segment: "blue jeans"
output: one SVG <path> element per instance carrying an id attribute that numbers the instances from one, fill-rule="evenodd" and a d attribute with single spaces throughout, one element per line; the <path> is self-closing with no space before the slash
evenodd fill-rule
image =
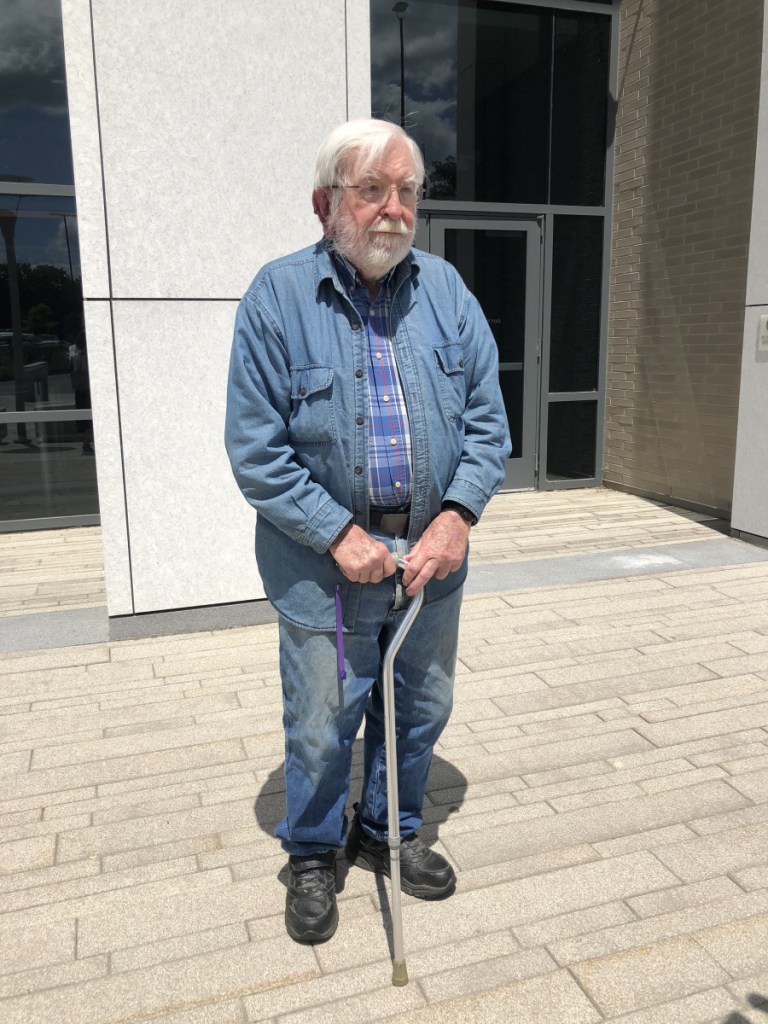
<path id="1" fill-rule="evenodd" d="M 365 585 L 355 631 L 344 635 L 346 680 L 338 681 L 335 633 L 309 631 L 280 617 L 280 661 L 284 701 L 286 816 L 275 829 L 285 851 L 292 855 L 307 855 L 344 846 L 347 822 L 344 812 L 350 789 L 349 775 L 353 744 L 364 716 L 364 776 L 358 811 L 364 830 L 379 839 L 387 839 L 386 774 L 381 669 L 382 657 L 397 629 L 409 600 L 402 588 L 400 572 L 378 584 Z M 394 670 L 401 836 L 412 833 L 421 826 L 423 801 L 433 748 L 451 714 L 462 585 L 441 599 L 422 607 L 397 655 Z M 404 541 L 373 532 L 374 536 L 404 553 Z"/>

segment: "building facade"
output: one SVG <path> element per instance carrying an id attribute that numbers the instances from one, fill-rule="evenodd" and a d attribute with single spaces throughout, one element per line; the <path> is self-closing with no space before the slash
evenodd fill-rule
<path id="1" fill-rule="evenodd" d="M 232 481 L 222 442 L 227 361 L 236 304 L 256 271 L 267 260 L 310 243 L 319 236 L 310 201 L 315 150 L 332 125 L 370 113 L 404 123 L 422 147 L 429 176 L 416 243 L 453 261 L 479 297 L 499 346 L 501 379 L 515 448 L 505 481 L 509 489 L 575 487 L 604 483 L 731 517 L 735 533 L 768 539 L 768 355 L 759 342 L 768 258 L 768 99 L 764 0 L 727 5 L 705 0 L 667 4 L 659 0 L 455 0 L 288 0 L 267 7 L 234 0 L 215 9 L 196 1 L 33 0 L 5 38 L 38 74 L 8 78 L 5 94 L 17 98 L 0 112 L 0 218 L 6 255 L 0 251 L 0 529 L 102 522 L 109 614 L 116 628 L 140 628 L 141 616 L 201 607 L 259 618 L 264 597 L 252 554 L 254 516 Z"/>

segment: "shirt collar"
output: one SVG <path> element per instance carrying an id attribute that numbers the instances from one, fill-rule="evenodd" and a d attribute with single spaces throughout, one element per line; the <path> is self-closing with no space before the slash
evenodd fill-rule
<path id="1" fill-rule="evenodd" d="M 342 292 L 362 284 L 358 271 L 346 258 L 330 249 L 328 239 L 323 239 L 317 245 L 315 251 L 317 256 L 316 273 L 316 290 L 323 280 L 330 279 Z M 389 271 L 382 280 L 383 286 L 398 285 L 407 277 L 417 275 L 420 270 L 417 259 L 417 251 L 412 248 L 403 260 Z"/>

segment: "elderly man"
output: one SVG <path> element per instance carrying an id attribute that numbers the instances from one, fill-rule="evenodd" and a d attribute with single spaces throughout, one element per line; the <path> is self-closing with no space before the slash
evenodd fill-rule
<path id="1" fill-rule="evenodd" d="M 260 271 L 239 306 L 231 359 L 225 442 L 243 496 L 257 509 L 256 554 L 267 596 L 279 614 L 280 662 L 284 703 L 286 815 L 275 831 L 289 857 L 285 927 L 297 942 L 323 942 L 336 930 L 335 856 L 344 843 L 350 863 L 387 875 L 389 869 L 381 659 L 411 597 L 425 586 L 425 602 L 395 661 L 402 889 L 424 899 L 442 899 L 456 888 L 453 868 L 417 835 L 432 752 L 451 711 L 459 616 L 470 529 L 501 482 L 510 447 L 498 381 L 496 346 L 479 306 L 449 263 L 411 247 L 425 168 L 417 145 L 394 123 L 366 120 L 346 123 L 333 131 L 318 151 L 313 204 L 325 237 L 316 245 L 268 264 Z M 347 835 L 346 807 L 353 742 L 364 719 L 364 777 L 355 816 Z M 407 568 L 397 568 L 393 554 L 406 559 Z"/>

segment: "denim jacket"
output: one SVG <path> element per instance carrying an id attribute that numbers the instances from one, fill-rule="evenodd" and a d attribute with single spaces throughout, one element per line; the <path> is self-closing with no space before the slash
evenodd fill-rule
<path id="1" fill-rule="evenodd" d="M 324 241 L 266 265 L 254 279 L 238 308 L 230 365 L 225 440 L 234 475 L 247 501 L 257 509 L 256 556 L 268 599 L 282 616 L 308 629 L 331 630 L 335 624 L 334 590 L 340 584 L 346 629 L 353 629 L 364 584 L 350 583 L 338 570 L 328 548 L 349 521 L 368 529 L 368 401 L 367 348 L 364 326 L 340 282 Z M 478 516 L 502 482 L 510 447 L 503 403 L 499 387 L 496 345 L 479 305 L 452 266 L 436 256 L 412 249 L 393 276 L 392 336 L 408 411 L 412 443 L 413 487 L 408 540 L 412 545 L 440 512 L 443 500 L 456 500 Z M 460 585 L 466 574 L 466 558 L 463 568 L 443 581 L 432 579 L 426 588 L 425 601 L 435 601 Z"/>

